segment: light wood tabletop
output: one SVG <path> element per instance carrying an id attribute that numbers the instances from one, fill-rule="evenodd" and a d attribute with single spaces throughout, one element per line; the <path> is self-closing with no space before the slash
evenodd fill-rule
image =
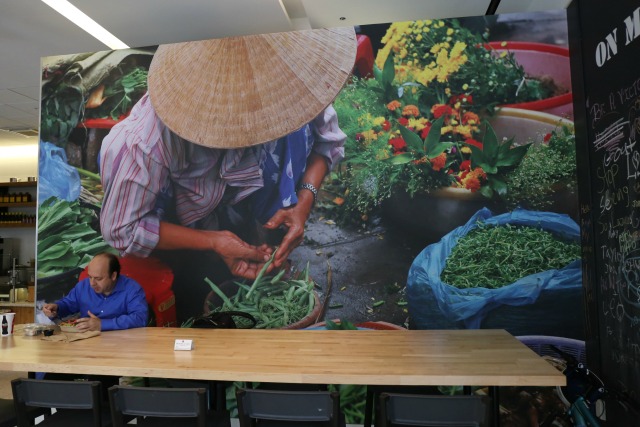
<path id="1" fill-rule="evenodd" d="M 100 336 L 72 342 L 53 342 L 17 334 L 0 338 L 0 370 L 49 372 L 232 381 L 338 384 L 512 386 L 519 385 L 544 386 L 566 385 L 564 375 L 504 330 L 418 330 L 396 331 L 360 330 L 243 330 L 160 328 L 142 328 L 120 331 L 103 332 Z M 189 351 L 174 351 L 175 339 L 192 339 L 195 347 Z"/>

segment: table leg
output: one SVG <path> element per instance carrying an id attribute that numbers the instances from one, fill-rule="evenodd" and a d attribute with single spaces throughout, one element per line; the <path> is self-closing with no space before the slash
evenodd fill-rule
<path id="1" fill-rule="evenodd" d="M 489 386 L 489 395 L 491 399 L 492 425 L 496 427 L 500 427 L 500 407 L 499 386 Z"/>

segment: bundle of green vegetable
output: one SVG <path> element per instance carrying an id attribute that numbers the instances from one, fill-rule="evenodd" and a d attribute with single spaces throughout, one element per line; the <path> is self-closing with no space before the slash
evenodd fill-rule
<path id="1" fill-rule="evenodd" d="M 114 120 L 120 119 L 119 117 L 128 113 L 131 108 L 147 90 L 147 70 L 142 67 L 134 67 L 126 72 L 120 71 L 125 73 L 114 81 L 107 79 L 104 83 L 105 87 L 101 95 L 105 99 L 98 108 L 84 110 L 87 118 L 100 118 L 109 117 Z"/>
<path id="2" fill-rule="evenodd" d="M 212 307 L 212 311 L 241 311 L 251 314 L 257 321 L 255 328 L 281 328 L 301 320 L 312 312 L 316 303 L 316 297 L 314 291 L 314 283 L 309 277 L 309 265 L 302 271 L 288 278 L 284 277 L 286 270 L 282 270 L 273 277 L 263 275 L 273 259 L 273 255 L 250 286 L 240 280 L 232 282 L 239 288 L 233 296 L 229 297 L 216 285 L 210 279 L 204 278 L 215 294 L 219 296 L 223 302 L 222 306 Z M 243 319 L 238 319 L 239 323 Z"/>
<path id="3" fill-rule="evenodd" d="M 66 272 L 76 267 L 85 267 L 95 254 L 106 251 L 115 251 L 104 240 L 99 232 L 95 231 L 90 225 L 96 218 L 95 212 L 91 209 L 80 206 L 79 201 L 69 202 L 51 196 L 41 204 L 38 211 L 38 243 L 37 247 L 38 253 L 38 277 L 46 277 Z"/>
<path id="4" fill-rule="evenodd" d="M 531 227 L 510 225 L 494 226 L 479 223 L 478 227 L 459 239 L 448 258 L 441 276 L 442 281 L 459 288 L 485 287 L 495 289 L 512 283 L 523 277 L 552 269 L 563 268 L 573 261 L 580 258 L 580 247 L 578 243 L 566 242 L 558 239 L 551 232 Z"/>

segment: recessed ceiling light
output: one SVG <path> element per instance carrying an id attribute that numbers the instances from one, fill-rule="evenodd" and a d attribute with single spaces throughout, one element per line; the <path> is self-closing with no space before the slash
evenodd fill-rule
<path id="1" fill-rule="evenodd" d="M 112 49 L 125 49 L 130 47 L 124 43 L 88 16 L 66 0 L 41 0 L 46 4 L 52 8 L 91 35 Z"/>

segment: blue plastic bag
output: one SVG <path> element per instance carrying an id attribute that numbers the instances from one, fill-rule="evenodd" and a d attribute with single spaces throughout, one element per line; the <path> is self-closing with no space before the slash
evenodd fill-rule
<path id="1" fill-rule="evenodd" d="M 80 177 L 77 169 L 69 165 L 65 151 L 61 148 L 52 143 L 41 141 L 39 145 L 39 165 L 38 202 L 40 204 L 52 196 L 71 202 L 77 200 L 80 194 L 81 186 Z"/>
<path id="2" fill-rule="evenodd" d="M 538 308 L 551 314 L 554 310 L 561 309 L 556 315 L 579 318 L 583 315 L 582 311 L 571 313 L 573 307 L 578 311 L 581 303 L 582 281 L 580 260 L 576 260 L 562 269 L 546 271 L 524 277 L 509 285 L 497 289 L 481 288 L 460 289 L 443 282 L 440 278 L 448 257 L 458 241 L 476 227 L 479 221 L 489 225 L 502 225 L 507 224 L 536 227 L 551 232 L 562 239 L 579 242 L 580 231 L 578 225 L 567 215 L 548 212 L 529 211 L 522 209 L 517 209 L 512 212 L 495 216 L 488 209 L 483 208 L 472 216 L 466 224 L 457 228 L 445 236 L 437 243 L 428 246 L 415 258 L 409 271 L 407 285 L 407 297 L 412 320 L 418 329 L 457 328 L 474 329 L 484 327 L 483 322 L 497 311 L 504 307 L 508 308 L 530 306 L 543 298 L 546 306 Z M 503 325 L 491 325 L 509 330 L 510 324 L 509 319 L 503 316 Z M 546 319 L 527 318 L 522 321 L 534 325 Z M 567 301 L 573 301 L 573 306 L 553 307 L 553 300 L 565 305 Z M 556 324 L 549 327 L 561 329 L 563 325 Z M 531 315 L 520 309 L 525 316 Z M 580 335 L 581 331 L 576 331 L 575 335 Z M 514 331 L 519 335 L 523 331 Z M 536 316 L 540 315 L 539 309 Z"/>

